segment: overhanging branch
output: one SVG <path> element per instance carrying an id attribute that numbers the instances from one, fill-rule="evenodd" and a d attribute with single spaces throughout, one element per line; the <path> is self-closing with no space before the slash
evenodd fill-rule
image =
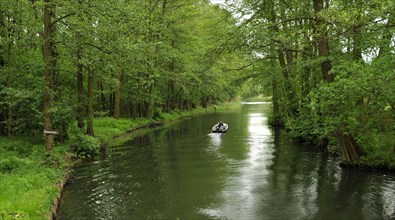
<path id="1" fill-rule="evenodd" d="M 66 18 L 76 14 L 77 13 L 74 12 L 67 14 L 54 20 L 51 24 L 51 26 L 55 25 L 56 23 Z"/>

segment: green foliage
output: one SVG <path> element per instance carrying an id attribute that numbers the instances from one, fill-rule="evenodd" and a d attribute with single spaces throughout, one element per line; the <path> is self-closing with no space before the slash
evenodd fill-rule
<path id="1" fill-rule="evenodd" d="M 53 65 L 50 82 L 51 102 L 51 117 L 52 129 L 60 132 L 59 141 L 67 137 L 66 129 L 76 116 L 78 106 L 85 108 L 87 101 L 86 92 L 88 72 L 93 74 L 94 110 L 96 116 L 111 116 L 114 112 L 114 94 L 119 88 L 121 92 L 121 115 L 133 117 L 151 117 L 156 111 L 169 112 L 176 109 L 182 110 L 225 101 L 236 97 L 238 89 L 230 83 L 240 77 L 237 69 L 244 64 L 243 55 L 236 54 L 233 50 L 241 41 L 236 22 L 229 12 L 211 4 L 207 1 L 177 0 L 175 1 L 149 1 L 141 2 L 127 1 L 111 2 L 73 1 L 53 2 L 54 15 L 61 19 L 52 18 L 54 32 L 51 38 L 55 44 L 53 48 Z M 22 0 L 17 2 L 6 0 L 1 10 L 0 23 L 4 24 L 0 29 L 0 106 L 0 135 L 8 132 L 6 128 L 9 124 L 13 134 L 42 134 L 42 106 L 44 82 L 42 77 L 45 69 L 42 48 L 43 41 L 42 36 L 43 6 L 43 2 Z M 76 69 L 82 70 L 82 100 L 77 101 Z M 10 109 L 11 120 L 8 119 Z M 126 109 L 128 104 L 132 109 Z"/>
<path id="2" fill-rule="evenodd" d="M 73 152 L 74 152 L 75 157 L 80 158 L 87 158 L 96 156 L 99 152 L 100 148 L 100 141 L 96 138 L 82 133 L 77 131 L 75 131 L 70 134 L 70 139 L 68 142 L 68 144 Z M 52 159 L 48 158 L 51 159 L 48 161 L 50 164 Z"/>
<path id="3" fill-rule="evenodd" d="M 46 153 L 41 144 L 37 144 L 36 138 L 17 137 L 10 139 L 0 137 L 0 215 L 0 219 L 43 219 L 47 218 L 53 199 L 57 192 L 56 183 L 59 182 L 70 163 L 65 157 L 67 148 L 59 145 L 50 155 Z M 42 143 L 41 137 L 37 139 Z"/>
<path id="4" fill-rule="evenodd" d="M 151 119 L 140 118 L 134 119 L 117 119 L 106 117 L 108 118 L 95 118 L 95 133 L 97 138 L 102 142 L 106 142 L 110 140 L 111 138 L 122 135 L 126 132 L 131 131 L 135 129 L 149 125 L 152 121 Z"/>
<path id="5" fill-rule="evenodd" d="M 3 173 L 10 173 L 18 168 L 26 165 L 26 164 L 25 160 L 19 158 L 15 156 L 10 156 L 12 157 L 9 157 L 0 161 L 0 172 Z"/>
<path id="6" fill-rule="evenodd" d="M 239 2 L 231 1 L 229 7 L 235 13 L 252 15 L 250 19 L 243 20 L 240 26 L 251 54 L 248 59 L 253 64 L 240 80 L 246 82 L 242 88 L 243 97 L 254 96 L 259 93 L 276 98 L 276 116 L 283 122 L 291 137 L 319 144 L 328 144 L 328 151 L 339 152 L 337 132 L 348 135 L 354 139 L 365 154 L 358 163 L 381 167 L 392 167 L 395 156 L 394 146 L 395 134 L 394 124 L 395 112 L 394 46 L 393 41 L 395 3 L 390 1 L 336 1 L 326 2 L 325 7 L 318 12 L 316 1 L 252 1 L 247 0 Z M 322 64 L 328 60 L 331 65 L 329 74 L 335 76 L 333 81 L 323 77 L 324 71 Z M 328 51 L 323 51 L 323 42 L 327 40 L 329 45 Z M 276 120 L 273 113 L 272 121 Z"/>

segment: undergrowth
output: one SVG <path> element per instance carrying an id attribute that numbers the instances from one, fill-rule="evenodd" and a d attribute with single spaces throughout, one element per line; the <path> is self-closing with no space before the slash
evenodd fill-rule
<path id="1" fill-rule="evenodd" d="M 67 148 L 63 146 L 59 146 L 50 154 L 46 154 L 43 144 L 38 144 L 33 141 L 29 141 L 25 138 L 14 137 L 14 139 L 0 138 L 0 219 L 46 219 L 53 200 L 58 191 L 56 185 L 67 170 L 69 165 L 68 157 Z"/>

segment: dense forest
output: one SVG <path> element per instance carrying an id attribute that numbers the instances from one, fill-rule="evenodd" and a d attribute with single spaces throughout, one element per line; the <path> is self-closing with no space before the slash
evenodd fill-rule
<path id="1" fill-rule="evenodd" d="M 395 3 L 390 0 L 355 0 L 339 1 L 317 0 L 262 1 L 258 0 L 228 1 L 220 6 L 211 4 L 209 0 L 173 0 L 116 1 L 2 0 L 0 11 L 0 72 L 0 135 L 12 137 L 18 135 L 40 135 L 46 131 L 46 150 L 52 150 L 54 142 L 68 139 L 67 128 L 74 123 L 80 128 L 80 132 L 94 136 L 94 118 L 103 116 L 116 118 L 154 118 L 165 112 L 188 109 L 224 102 L 238 96 L 247 97 L 262 95 L 272 98 L 273 106 L 272 126 L 285 128 L 293 138 L 318 144 L 322 149 L 341 152 L 345 160 L 351 163 L 368 160 L 378 167 L 395 167 L 395 61 L 394 57 Z"/>
<path id="2" fill-rule="evenodd" d="M 106 143 L 132 130 L 190 116 L 214 111 L 248 98 L 263 98 L 271 101 L 270 125 L 276 129 L 273 142 L 279 142 L 279 128 L 288 141 L 292 140 L 307 146 L 317 147 L 320 151 L 341 155 L 343 164 L 361 168 L 395 170 L 395 1 L 389 0 L 165 0 L 0 0 L 0 219 L 50 219 L 55 215 L 57 202 L 75 159 L 96 156 Z M 354 197 L 358 174 L 352 177 L 343 172 L 340 184 L 332 187 L 344 191 L 352 191 L 349 197 Z M 360 209 L 375 211 L 370 202 L 367 207 L 361 205 Z M 297 179 L 292 169 L 292 181 L 308 181 Z M 353 182 L 342 190 L 341 183 Z M 336 202 L 336 211 L 344 205 Z M 324 177 L 313 175 L 322 182 Z M 277 195 L 283 188 L 272 191 Z M 327 200 L 318 200 L 327 206 Z M 254 190 L 254 194 L 266 190 Z M 287 167 L 294 164 L 285 162 Z"/>
<path id="3" fill-rule="evenodd" d="M 68 136 L 67 127 L 76 121 L 82 132 L 94 136 L 94 117 L 110 116 L 116 118 L 156 117 L 163 112 L 169 112 L 176 109 L 182 110 L 224 101 L 235 97 L 237 88 L 233 84 L 237 74 L 231 74 L 242 61 L 242 56 L 237 55 L 231 44 L 240 41 L 235 19 L 229 12 L 205 1 L 183 0 L 175 1 L 159 0 L 135 1 L 90 1 L 86 0 L 70 1 L 47 0 L 43 1 L 26 0 L 22 1 L 6 0 L 1 2 L 0 63 L 1 67 L 0 90 L 0 135 L 41 135 L 44 129 L 46 133 L 46 148 L 51 151 L 54 141 L 54 131 L 59 132 L 55 141 L 62 141 Z"/>

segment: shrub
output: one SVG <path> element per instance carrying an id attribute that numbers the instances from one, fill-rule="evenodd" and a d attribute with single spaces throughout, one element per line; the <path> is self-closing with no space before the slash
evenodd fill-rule
<path id="1" fill-rule="evenodd" d="M 5 151 L 13 152 L 20 156 L 27 156 L 31 153 L 32 149 L 31 144 L 23 141 L 11 141 L 13 142 L 8 142 L 3 145 L 2 149 Z"/>
<path id="2" fill-rule="evenodd" d="M 26 164 L 26 163 L 24 160 L 14 156 L 12 156 L 5 159 L 1 160 L 0 161 L 0 172 L 3 173 L 10 173 L 17 169 L 18 168 Z"/>
<path id="3" fill-rule="evenodd" d="M 73 151 L 74 153 L 77 158 L 87 158 L 92 157 L 98 154 L 99 152 L 100 147 L 100 143 L 98 139 L 94 137 L 84 134 L 80 133 L 76 133 L 71 136 L 70 141 L 70 147 Z"/>

